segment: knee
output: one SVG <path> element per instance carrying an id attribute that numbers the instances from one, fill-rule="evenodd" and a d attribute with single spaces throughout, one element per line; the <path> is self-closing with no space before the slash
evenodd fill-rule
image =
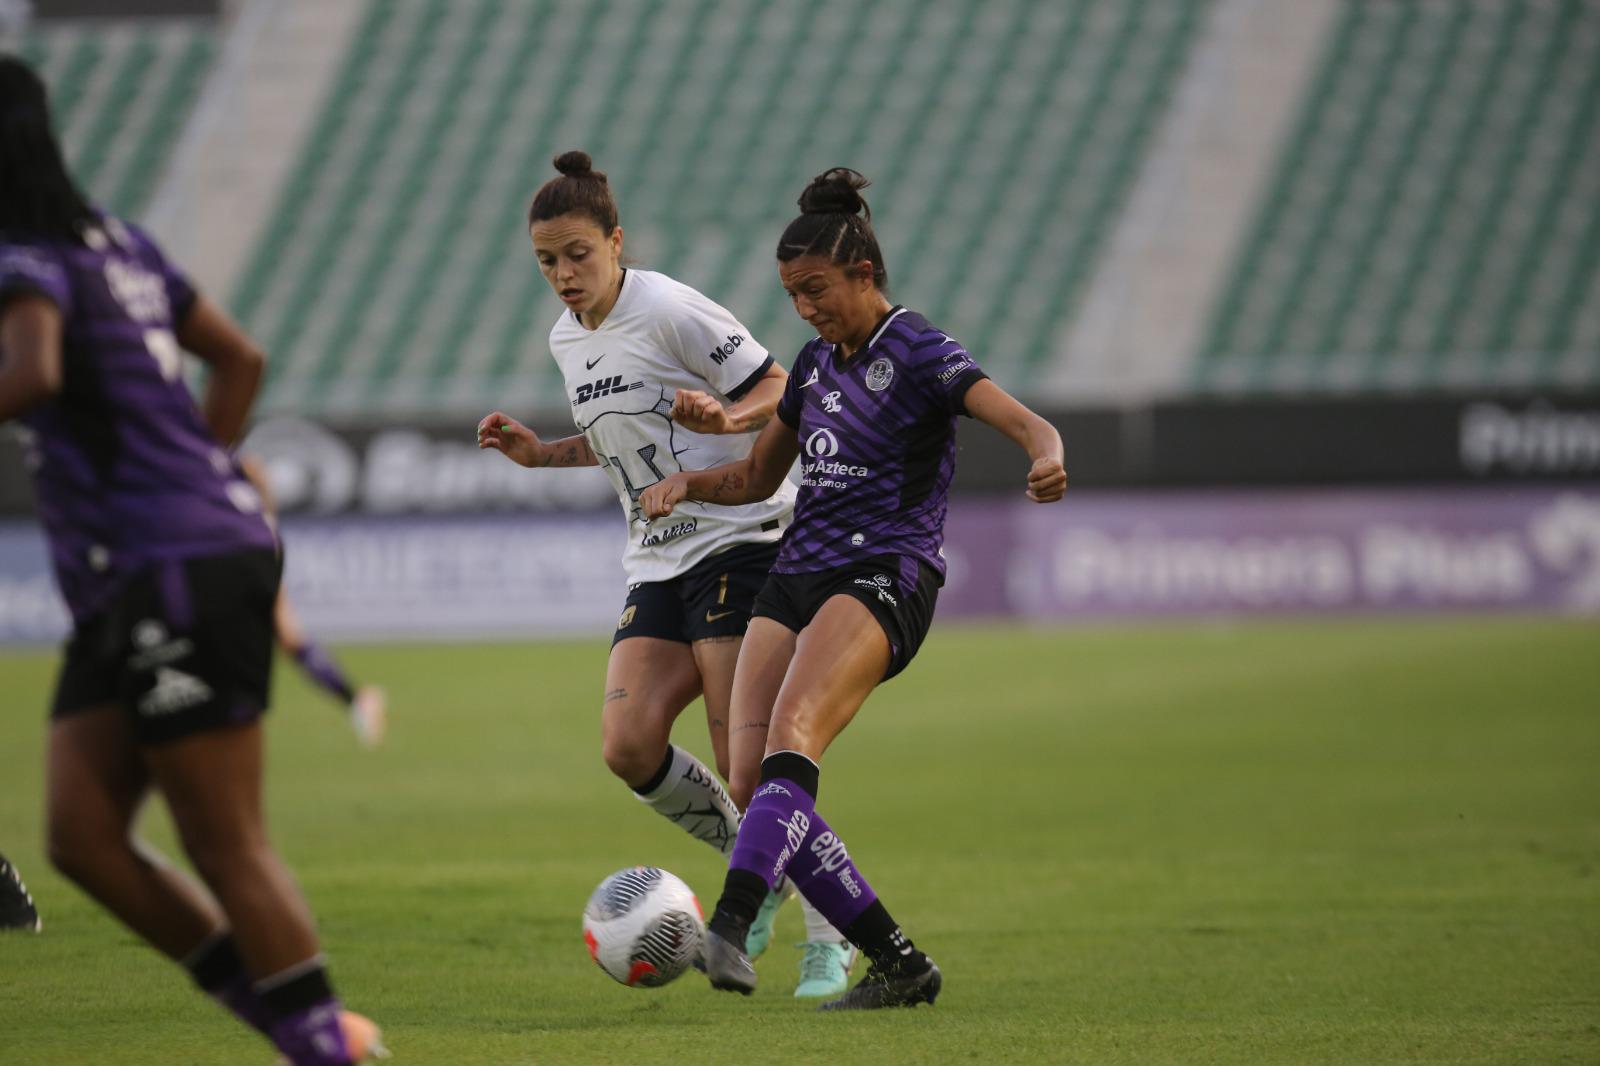
<path id="1" fill-rule="evenodd" d="M 52 812 L 47 828 L 46 838 L 48 858 L 51 864 L 62 876 L 80 885 L 92 879 L 98 866 L 114 853 L 131 849 L 131 842 L 125 830 L 118 830 L 107 827 L 87 825 L 62 814 Z"/>
<path id="2" fill-rule="evenodd" d="M 607 732 L 602 741 L 602 757 L 612 773 L 633 788 L 648 781 L 660 767 L 665 751 L 665 740 L 658 738 L 645 736 L 636 731 L 621 731 Z"/>

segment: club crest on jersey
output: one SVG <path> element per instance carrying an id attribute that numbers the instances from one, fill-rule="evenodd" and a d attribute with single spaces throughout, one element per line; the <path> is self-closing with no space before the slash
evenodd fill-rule
<path id="1" fill-rule="evenodd" d="M 894 373 L 893 363 L 886 357 L 880 357 L 869 366 L 866 377 L 866 384 L 868 389 L 875 392 L 884 391 L 891 383 Z"/>

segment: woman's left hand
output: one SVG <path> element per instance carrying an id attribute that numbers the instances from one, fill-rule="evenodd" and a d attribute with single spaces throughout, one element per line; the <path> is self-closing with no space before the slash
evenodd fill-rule
<path id="1" fill-rule="evenodd" d="M 1063 497 L 1067 484 L 1067 478 L 1062 462 L 1052 458 L 1040 458 L 1033 463 L 1028 476 L 1028 487 L 1026 495 L 1035 502 L 1044 503 L 1057 501 Z"/>
<path id="2" fill-rule="evenodd" d="M 694 432 L 710 434 L 724 434 L 736 432 L 737 428 L 720 402 L 708 393 L 692 390 L 677 389 L 669 416 L 677 423 Z"/>

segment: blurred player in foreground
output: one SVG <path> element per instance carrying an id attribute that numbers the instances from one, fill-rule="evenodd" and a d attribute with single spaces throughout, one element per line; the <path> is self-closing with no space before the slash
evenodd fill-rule
<path id="1" fill-rule="evenodd" d="M 942 547 L 949 484 L 955 468 L 955 417 L 966 414 L 994 426 L 1022 447 L 1031 461 L 1026 495 L 1039 503 L 1061 499 L 1066 485 L 1061 438 L 1053 428 L 994 384 L 961 346 L 914 311 L 889 304 L 884 261 L 860 190 L 867 181 L 854 171 L 836 168 L 813 180 L 799 198 L 802 214 L 785 229 L 778 246 L 779 275 L 799 314 L 819 332 L 799 353 L 776 413 L 746 458 L 705 471 L 674 474 L 646 490 L 640 503 L 646 516 L 661 519 L 691 500 L 746 507 L 779 489 L 797 456 L 802 460 L 802 483 L 794 517 L 772 574 L 759 595 L 739 661 L 733 696 L 735 719 L 768 723 L 756 796 L 746 810 L 721 898 L 710 921 L 704 963 L 714 987 L 750 993 L 757 980 L 746 953 L 746 931 L 775 878 L 783 874 L 871 960 L 869 972 L 854 988 L 822 1009 L 869 1009 L 932 1003 L 941 988 L 941 972 L 898 927 L 816 807 L 820 758 L 878 684 L 904 670 L 928 632 L 945 569 Z M 737 749 L 731 756 L 736 769 L 747 761 Z"/>
<path id="2" fill-rule="evenodd" d="M 149 943 L 187 968 L 201 988 L 272 1041 L 294 1066 L 346 1065 L 382 1051 L 374 1024 L 341 1008 L 330 984 L 306 902 L 266 836 L 261 807 L 263 736 L 272 649 L 272 609 L 279 581 L 277 545 L 255 492 L 224 448 L 238 437 L 262 375 L 263 355 L 217 306 L 196 291 L 144 233 L 89 206 L 67 172 L 50 124 L 44 85 L 23 62 L 0 55 L 0 422 L 21 417 L 30 440 L 29 466 L 57 580 L 74 620 L 53 702 L 47 761 L 48 849 L 56 867 Z M 132 834 L 136 817 L 152 787 L 161 792 L 204 888 L 176 870 Z M 212 375 L 200 409 L 181 376 L 184 349 L 208 362 Z"/>
<path id="3" fill-rule="evenodd" d="M 4 855 L 0 853 L 0 930 L 17 929 L 37 932 L 41 930 L 42 923 L 34 902 L 16 869 Z"/>
<path id="4" fill-rule="evenodd" d="M 351 726 L 361 744 L 369 750 L 378 747 L 385 737 L 387 728 L 387 703 L 383 688 L 369 683 L 354 687 L 337 660 L 303 629 L 289 600 L 286 589 L 280 584 L 274 607 L 274 631 L 278 645 L 292 659 L 311 682 L 330 694 L 344 707 Z M 270 523 L 275 523 L 276 507 L 266 469 L 252 456 L 240 456 L 240 467 L 261 496 L 263 513 Z"/>
<path id="5" fill-rule="evenodd" d="M 629 524 L 624 564 L 630 584 L 609 657 L 602 710 L 602 755 L 609 768 L 647 804 L 726 856 L 731 850 L 748 792 L 729 795 L 715 775 L 689 752 L 669 744 L 671 730 L 682 709 L 703 693 L 717 766 L 724 779 L 753 781 L 757 766 L 729 766 L 730 701 L 734 670 L 754 599 L 777 555 L 777 543 L 791 516 L 795 490 L 790 484 L 738 508 L 693 508 L 671 523 L 652 523 L 638 510 L 640 492 L 670 472 L 744 459 L 758 431 L 770 421 L 787 375 L 733 315 L 700 293 L 659 273 L 622 267 L 623 233 L 607 179 L 583 152 L 568 152 L 554 161 L 561 176 L 546 182 L 532 201 L 528 222 L 539 269 L 567 308 L 550 332 L 550 350 L 563 374 L 578 435 L 548 443 L 499 410 L 479 422 L 478 443 L 529 467 L 602 466 L 612 481 Z M 809 909 L 799 996 L 827 996 L 846 986 L 852 953 L 840 934 Z M 762 901 L 747 945 L 754 956 L 770 941 L 773 917 L 789 886 L 780 884 Z"/>

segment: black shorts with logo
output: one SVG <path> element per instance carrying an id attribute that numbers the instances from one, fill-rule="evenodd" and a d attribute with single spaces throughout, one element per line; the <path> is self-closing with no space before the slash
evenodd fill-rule
<path id="1" fill-rule="evenodd" d="M 924 561 L 905 556 L 879 556 L 827 571 L 796 573 L 772 573 L 756 600 L 754 616 L 770 618 L 797 633 L 807 626 L 828 599 L 836 595 L 852 596 L 866 606 L 882 628 L 890 643 L 891 659 L 883 680 L 888 680 L 904 670 L 919 649 L 931 625 L 942 576 Z"/>
<path id="2" fill-rule="evenodd" d="M 51 711 L 53 719 L 108 704 L 120 704 L 133 719 L 135 736 L 142 743 L 158 743 L 257 719 L 267 709 L 274 642 L 274 605 L 280 581 L 281 559 L 274 550 L 254 549 L 239 553 L 158 562 L 135 574 L 107 608 L 75 628 L 68 640 Z"/>
<path id="3" fill-rule="evenodd" d="M 647 582 L 631 586 L 612 643 L 631 637 L 649 637 L 687 643 L 714 637 L 744 635 L 755 598 L 777 557 L 778 543 L 742 543 L 708 557 L 678 577 L 660 582 Z"/>

